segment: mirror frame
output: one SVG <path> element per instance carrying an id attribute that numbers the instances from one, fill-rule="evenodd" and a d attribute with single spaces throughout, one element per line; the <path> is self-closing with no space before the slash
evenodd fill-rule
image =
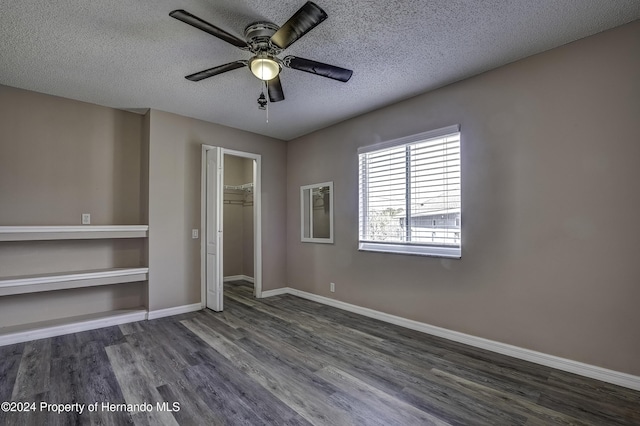
<path id="1" fill-rule="evenodd" d="M 302 186 L 300 188 L 301 234 L 301 242 L 307 242 L 318 243 L 333 244 L 334 240 L 334 198 L 333 194 L 334 190 L 332 181 Z M 306 190 L 311 191 L 314 189 L 321 187 L 329 187 L 329 238 L 313 238 L 313 209 L 309 206 L 305 206 L 305 199 L 304 194 Z M 305 237 L 305 215 L 307 213 L 310 232 L 311 237 Z M 311 196 L 309 200 L 313 200 Z M 305 207 L 307 211 L 305 213 Z"/>

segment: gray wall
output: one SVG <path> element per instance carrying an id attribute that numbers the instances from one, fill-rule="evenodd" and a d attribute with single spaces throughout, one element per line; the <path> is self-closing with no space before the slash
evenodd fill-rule
<path id="1" fill-rule="evenodd" d="M 242 232 L 243 230 L 242 245 L 243 254 L 242 261 L 242 275 L 245 275 L 249 277 L 254 277 L 254 212 L 253 195 L 249 195 L 246 199 L 252 201 L 245 204 L 242 209 Z M 242 182 L 247 183 L 251 182 L 255 184 L 253 175 L 254 161 L 250 159 L 245 158 L 243 164 L 243 173 Z"/>
<path id="2" fill-rule="evenodd" d="M 245 205 L 242 209 L 242 229 L 243 233 L 242 244 L 243 254 L 242 261 L 242 275 L 254 278 L 254 218 L 253 205 Z M 284 236 L 282 236 L 283 240 Z"/>
<path id="3" fill-rule="evenodd" d="M 81 213 L 90 213 L 93 225 L 146 223 L 146 211 L 141 195 L 145 190 L 141 175 L 143 165 L 141 140 L 143 117 L 137 114 L 4 86 L 0 86 L 0 225 L 81 225 Z M 144 242 L 140 240 L 86 240 L 80 241 L 0 242 L 0 277 L 145 265 Z M 0 327 L 56 318 L 145 305 L 145 284 L 134 283 L 113 286 L 0 297 Z"/>
<path id="4" fill-rule="evenodd" d="M 91 224 L 140 224 L 144 214 L 141 204 L 141 144 L 142 116 L 132 113 L 0 85 L 0 225 L 80 225 L 81 213 L 91 213 Z"/>
<path id="5" fill-rule="evenodd" d="M 287 196 L 287 283 L 291 287 L 445 328 L 636 375 L 640 374 L 640 341 L 636 327 L 640 322 L 640 267 L 638 261 L 640 193 L 635 186 L 640 182 L 640 22 L 634 22 L 333 126 L 288 143 Z M 358 147 L 453 124 L 461 124 L 463 180 L 463 252 L 461 260 L 358 252 Z M 321 181 L 335 181 L 335 245 L 300 243 L 299 186 Z M 329 293 L 329 282 L 336 282 L 336 293 Z"/>
<path id="6" fill-rule="evenodd" d="M 150 111 L 149 180 L 149 265 L 150 269 L 149 308 L 154 310 L 196 303 L 200 302 L 200 239 L 191 239 L 191 229 L 200 228 L 200 216 L 201 144 L 208 144 L 262 155 L 262 203 L 263 249 L 263 290 L 284 287 L 286 270 L 285 240 L 286 182 L 286 142 L 251 133 L 155 110 Z"/>

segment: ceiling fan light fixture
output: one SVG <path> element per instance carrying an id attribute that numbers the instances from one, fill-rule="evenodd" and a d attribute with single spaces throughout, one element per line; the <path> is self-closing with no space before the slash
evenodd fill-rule
<path id="1" fill-rule="evenodd" d="M 283 60 L 278 57 L 283 51 L 322 22 L 327 18 L 327 13 L 312 1 L 308 1 L 281 26 L 269 22 L 263 21 L 254 22 L 245 27 L 244 40 L 182 9 L 175 10 L 170 13 L 171 17 L 209 34 L 231 45 L 254 54 L 249 60 L 238 60 L 188 75 L 184 78 L 190 81 L 196 82 L 240 68 L 247 67 L 251 70 L 252 74 L 261 81 L 261 87 L 269 96 L 259 99 L 259 106 L 263 102 L 273 103 L 283 101 L 285 98 L 279 75 L 283 67 L 298 70 L 343 82 L 347 82 L 352 74 L 351 70 L 307 59 L 287 55 Z"/>
<path id="2" fill-rule="evenodd" d="M 252 72 L 257 78 L 261 80 L 266 81 L 270 80 L 276 77 L 279 73 L 281 68 L 279 63 L 275 59 L 269 55 L 259 55 L 253 57 L 250 61 L 250 68 Z"/>

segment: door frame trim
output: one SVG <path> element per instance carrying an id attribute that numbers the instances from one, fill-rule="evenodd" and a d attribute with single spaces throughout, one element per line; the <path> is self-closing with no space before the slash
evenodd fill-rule
<path id="1" fill-rule="evenodd" d="M 205 151 L 213 149 L 220 148 L 222 161 L 225 155 L 231 155 L 250 159 L 254 161 L 253 179 L 254 187 L 254 203 L 253 207 L 254 237 L 254 294 L 256 298 L 262 298 L 262 222 L 261 179 L 262 173 L 261 160 L 262 156 L 258 154 L 218 147 L 212 145 L 202 144 L 201 187 L 201 302 L 202 308 L 206 308 L 206 210 L 206 158 Z M 224 187 L 223 174 L 221 174 L 223 179 L 219 179 L 216 204 L 220 225 L 222 225 L 224 219 L 223 214 L 223 209 Z M 221 234 L 219 252 L 222 253 L 224 246 L 224 233 Z M 222 267 L 222 261 L 219 266 Z"/>

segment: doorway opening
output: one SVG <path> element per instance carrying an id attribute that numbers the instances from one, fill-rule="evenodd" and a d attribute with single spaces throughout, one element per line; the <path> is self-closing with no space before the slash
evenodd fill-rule
<path id="1" fill-rule="evenodd" d="M 202 145 L 202 236 L 201 255 L 202 306 L 217 311 L 222 311 L 224 302 L 224 285 L 242 285 L 242 291 L 260 299 L 262 291 L 261 209 L 261 155 L 204 145 Z"/>
<path id="2" fill-rule="evenodd" d="M 232 286 L 242 290 L 244 294 L 249 293 L 255 295 L 254 260 L 254 180 L 253 171 L 255 159 L 228 154 L 223 154 L 224 173 L 223 178 L 223 259 L 223 281 L 225 290 Z"/>

